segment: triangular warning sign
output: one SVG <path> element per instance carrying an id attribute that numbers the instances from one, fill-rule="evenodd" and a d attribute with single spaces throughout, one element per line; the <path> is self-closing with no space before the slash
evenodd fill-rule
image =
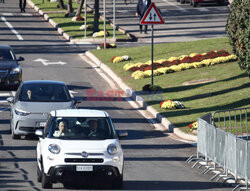
<path id="1" fill-rule="evenodd" d="M 140 22 L 140 24 L 165 24 L 165 23 L 162 17 L 159 12 L 154 3 L 151 3 L 150 7 L 147 10 Z"/>

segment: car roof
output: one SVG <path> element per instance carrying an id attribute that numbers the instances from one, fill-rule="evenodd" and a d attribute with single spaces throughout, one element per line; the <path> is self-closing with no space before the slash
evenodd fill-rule
<path id="1" fill-rule="evenodd" d="M 9 49 L 7 50 L 11 49 L 12 51 L 12 48 L 8 45 L 0 44 L 0 49 Z"/>
<path id="2" fill-rule="evenodd" d="M 107 112 L 99 110 L 85 109 L 61 109 L 59 110 L 55 110 L 50 112 L 50 113 L 52 116 L 63 117 L 107 117 L 109 116 Z"/>
<path id="3" fill-rule="evenodd" d="M 46 80 L 31 80 L 27 81 L 23 81 L 23 84 L 52 84 L 65 85 L 65 83 L 61 81 Z"/>

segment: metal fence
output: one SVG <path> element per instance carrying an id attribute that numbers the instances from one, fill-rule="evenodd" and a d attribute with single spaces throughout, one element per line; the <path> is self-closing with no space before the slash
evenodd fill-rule
<path id="1" fill-rule="evenodd" d="M 250 107 L 244 108 L 229 110 L 217 111 L 212 114 L 207 114 L 203 116 L 198 119 L 197 138 L 197 154 L 192 156 L 186 161 L 189 162 L 197 160 L 193 167 L 193 168 L 199 164 L 199 167 L 203 166 L 205 167 L 204 174 L 211 170 L 217 173 L 210 179 L 212 180 L 216 178 L 218 182 L 222 177 L 224 179 L 223 183 L 227 182 L 230 179 L 234 180 L 236 187 L 232 190 L 249 190 L 250 174 L 250 141 L 249 137 L 250 119 Z"/>

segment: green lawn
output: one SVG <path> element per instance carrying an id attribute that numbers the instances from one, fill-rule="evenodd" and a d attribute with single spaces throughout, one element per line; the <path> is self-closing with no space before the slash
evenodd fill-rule
<path id="1" fill-rule="evenodd" d="M 147 103 L 152 106 L 171 121 L 175 126 L 180 128 L 184 131 L 188 131 L 187 126 L 201 116 L 207 113 L 221 110 L 245 107 L 250 105 L 250 99 L 249 95 L 250 89 L 249 77 L 241 70 L 236 62 L 229 62 L 231 63 L 220 64 L 213 66 L 187 70 L 154 77 L 155 85 L 160 85 L 163 89 L 163 94 L 164 99 L 171 99 L 181 101 L 186 107 L 186 109 L 166 110 L 160 108 L 159 105 L 160 101 L 148 100 Z M 102 50 L 92 50 L 91 52 L 97 56 L 100 60 L 106 64 L 132 88 L 140 91 L 144 85 L 151 82 L 150 78 L 135 80 L 131 77 L 131 72 L 123 70 L 123 66 L 128 62 L 137 63 L 137 62 L 150 60 L 151 56 L 151 46 L 144 46 L 140 47 L 121 48 Z M 163 58 L 168 58 L 172 56 L 179 56 L 184 54 L 197 53 L 204 53 L 213 50 L 225 50 L 232 53 L 232 49 L 227 38 L 219 38 L 215 39 L 203 40 L 198 41 L 175 43 L 156 44 L 154 50 L 154 56 L 155 60 Z M 121 56 L 124 55 L 129 55 L 133 60 L 115 64 L 110 62 L 110 59 L 114 56 Z M 201 84 L 183 85 L 184 82 L 202 79 L 215 79 L 215 81 Z"/>
<path id="2" fill-rule="evenodd" d="M 73 39 L 77 39 L 84 38 L 84 30 L 80 30 L 80 26 L 84 24 L 84 21 L 79 21 L 73 22 L 71 17 L 68 18 L 63 16 L 66 14 L 61 11 L 66 11 L 66 9 L 61 9 L 57 8 L 57 2 L 50 2 L 46 0 L 44 0 L 44 3 L 42 3 L 42 0 L 32 0 L 32 2 L 42 10 L 45 12 L 48 12 L 48 16 L 56 22 L 60 28 L 62 28 L 68 35 L 72 36 Z M 88 13 L 87 16 L 87 25 L 90 25 L 87 29 L 87 37 L 92 39 L 93 29 L 94 16 L 92 13 Z M 106 29 L 109 33 L 110 35 L 106 37 L 108 38 L 112 38 L 113 36 L 113 29 L 110 25 L 106 23 Z M 127 36 L 116 30 L 116 39 L 128 39 L 128 36 Z M 103 31 L 103 22 L 100 18 L 99 23 L 99 29 Z M 76 1 L 73 1 L 73 7 L 75 11 L 77 10 L 78 6 L 79 5 L 74 2 Z M 67 5 L 67 0 L 64 0 L 64 4 Z M 84 13 L 80 16 L 84 17 Z"/>

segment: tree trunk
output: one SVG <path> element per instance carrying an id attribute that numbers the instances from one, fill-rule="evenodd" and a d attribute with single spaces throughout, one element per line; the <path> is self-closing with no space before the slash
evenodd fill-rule
<path id="1" fill-rule="evenodd" d="M 80 16 L 81 15 L 81 11 L 85 0 L 81 0 L 76 13 L 76 16 Z M 86 8 L 85 7 L 85 9 L 86 9 Z"/>
<path id="2" fill-rule="evenodd" d="M 64 9 L 64 4 L 63 0 L 58 0 L 58 5 L 60 9 Z"/>
<path id="3" fill-rule="evenodd" d="M 95 11 L 94 16 L 94 23 L 93 32 L 98 32 L 99 30 L 99 0 L 95 0 L 94 11 Z"/>
<path id="4" fill-rule="evenodd" d="M 67 13 L 73 13 L 74 10 L 72 6 L 72 0 L 68 0 Z"/>

